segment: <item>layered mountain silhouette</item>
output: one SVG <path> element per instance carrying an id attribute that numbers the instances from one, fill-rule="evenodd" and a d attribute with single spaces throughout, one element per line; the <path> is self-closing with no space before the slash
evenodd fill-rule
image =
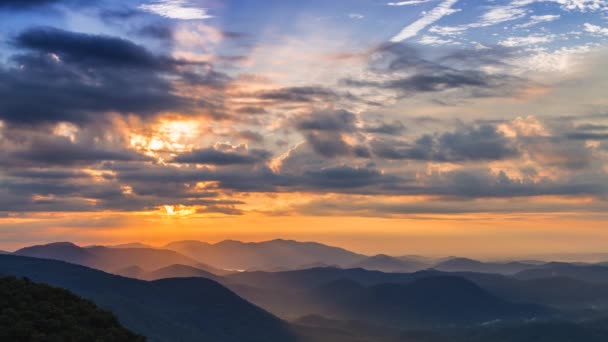
<path id="1" fill-rule="evenodd" d="M 196 341 L 241 342 L 293 341 L 294 337 L 286 323 L 265 311 L 249 303 L 216 282 L 208 279 L 196 278 L 167 279 L 150 282 L 121 277 L 89 268 L 60 261 L 10 255 L 0 255 L 0 275 L 6 275 L 29 278 L 33 281 L 64 288 L 93 301 L 103 308 L 112 311 L 126 327 L 149 338 L 150 341 Z"/>
<path id="2" fill-rule="evenodd" d="M 498 263 L 492 262 L 483 262 L 466 258 L 450 258 L 433 266 L 434 269 L 450 272 L 468 272 L 491 273 L 506 274 L 508 275 L 513 274 L 536 267 L 538 265 L 519 262 Z"/>
<path id="3" fill-rule="evenodd" d="M 255 243 L 245 243 L 237 241 L 229 240 L 214 244 L 197 241 L 184 241 L 168 243 L 164 248 L 176 251 L 191 258 L 219 268 L 231 270 L 266 270 L 289 269 L 299 269 L 303 266 L 321 263 L 326 265 L 349 266 L 366 258 L 365 256 L 339 248 L 312 242 L 299 242 L 288 240 L 277 240 Z"/>
<path id="4" fill-rule="evenodd" d="M 483 278 L 484 274 L 453 274 L 436 271 L 424 271 L 413 273 L 388 273 L 358 269 L 319 268 L 307 270 L 283 272 L 246 272 L 229 275 L 223 278 L 222 282 L 247 299 L 282 317 L 293 319 L 305 315 L 315 314 L 345 320 L 363 320 L 384 324 L 401 325 L 411 323 L 417 326 L 434 323 L 441 324 L 460 324 L 494 320 L 521 319 L 546 316 L 552 314 L 551 310 L 535 305 L 523 305 L 514 303 L 535 303 L 534 299 L 527 295 L 516 296 L 517 291 L 502 291 L 512 297 L 502 297 L 496 289 L 501 290 L 501 279 L 511 279 L 499 275 L 487 275 L 491 280 Z M 512 279 L 516 283 L 515 289 L 527 288 L 523 281 Z M 531 286 L 528 294 L 538 291 L 538 287 Z M 478 275 L 489 287 L 481 287 Z M 552 303 L 549 296 L 547 302 Z"/>
<path id="5" fill-rule="evenodd" d="M 81 247 L 69 242 L 60 242 L 23 248 L 13 253 L 17 255 L 65 261 L 71 263 L 83 265 L 109 272 L 123 272 L 125 268 L 136 266 L 144 270 L 153 270 L 177 264 L 191 266 L 216 274 L 225 274 L 229 272 L 207 265 L 171 250 L 148 248 L 114 248 L 99 246 Z"/>
<path id="6" fill-rule="evenodd" d="M 552 262 L 532 269 L 525 270 L 515 274 L 515 277 L 519 279 L 534 279 L 552 277 L 567 277 L 587 282 L 603 284 L 608 284 L 608 267 L 599 265 L 577 265 L 569 263 Z"/>
<path id="7" fill-rule="evenodd" d="M 472 282 L 461 277 L 449 276 L 435 276 L 416 280 L 407 284 L 394 284 L 390 283 L 364 287 L 351 280 L 338 280 L 312 290 L 309 295 L 316 303 L 321 303 L 318 314 L 341 319 L 358 320 L 401 327 L 426 327 L 459 324 L 479 324 L 498 320 L 529 319 L 546 316 L 550 311 L 537 305 L 511 303 L 489 293 Z"/>
<path id="8" fill-rule="evenodd" d="M 431 265 L 417 258 L 399 257 L 393 257 L 383 254 L 379 254 L 362 260 L 350 266 L 350 268 L 363 268 L 369 270 L 376 270 L 386 272 L 400 272 L 404 273 L 413 272 L 427 268 Z"/>
<path id="9" fill-rule="evenodd" d="M 174 243 L 162 248 L 133 243 L 123 245 L 81 247 L 71 243 L 58 243 L 24 248 L 12 254 L 0 255 L 0 275 L 27 277 L 34 281 L 64 288 L 93 301 L 102 308 L 113 312 L 125 327 L 154 341 L 203 341 L 402 342 L 573 341 L 602 341 L 608 332 L 596 318 L 608 311 L 608 268 L 599 264 L 523 262 L 483 262 L 471 259 L 450 257 L 439 261 L 417 256 L 394 257 L 382 254 L 369 257 L 321 244 L 275 240 L 261 243 L 244 243 L 233 241 L 211 244 L 192 241 Z M 287 325 L 282 319 L 296 322 Z M 560 322 L 555 319 L 573 320 Z"/>
<path id="10" fill-rule="evenodd" d="M 222 279 L 216 275 L 198 268 L 186 265 L 171 265 L 160 269 L 148 272 L 141 273 L 135 278 L 147 280 L 155 280 L 173 278 L 203 278 L 217 280 Z"/>

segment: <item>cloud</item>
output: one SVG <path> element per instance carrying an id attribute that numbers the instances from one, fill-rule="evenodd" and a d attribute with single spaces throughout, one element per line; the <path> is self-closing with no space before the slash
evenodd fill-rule
<path id="1" fill-rule="evenodd" d="M 439 20 L 445 16 L 450 15 L 459 11 L 452 8 L 459 0 L 445 0 L 436 7 L 424 15 L 419 19 L 406 27 L 400 32 L 389 40 L 392 42 L 400 42 L 406 40 L 415 36 L 421 31 Z"/>
<path id="2" fill-rule="evenodd" d="M 235 147 L 223 144 L 220 144 L 214 147 L 194 150 L 187 153 L 181 154 L 174 158 L 173 162 L 177 163 L 200 164 L 223 166 L 232 165 L 247 165 L 261 163 L 266 161 L 271 157 L 271 153 L 265 150 L 255 149 L 250 150 L 244 146 L 239 146 Z"/>
<path id="3" fill-rule="evenodd" d="M 550 22 L 555 21 L 561 18 L 561 15 L 532 15 L 529 22 L 515 26 L 515 28 L 528 28 L 542 23 L 546 23 Z"/>
<path id="4" fill-rule="evenodd" d="M 138 7 L 141 9 L 162 16 L 173 19 L 190 20 L 201 20 L 213 18 L 213 16 L 209 15 L 207 9 L 203 8 L 189 6 L 188 0 L 155 0 L 149 4 L 143 4 Z"/>
<path id="5" fill-rule="evenodd" d="M 102 65 L 116 67 L 129 67 L 153 69 L 166 69 L 171 67 L 177 62 L 168 58 L 155 56 L 143 47 L 121 38 L 72 32 L 49 27 L 38 27 L 29 29 L 16 36 L 15 43 L 18 47 L 55 55 L 60 60 L 72 63 L 91 65 Z"/>
<path id="6" fill-rule="evenodd" d="M 308 87 L 290 87 L 264 91 L 257 94 L 257 97 L 263 100 L 269 100 L 281 102 L 305 102 L 326 101 L 338 99 L 338 95 L 332 90 L 322 87 L 306 86 Z"/>
<path id="7" fill-rule="evenodd" d="M 371 123 L 366 125 L 362 128 L 363 132 L 387 135 L 399 135 L 405 131 L 406 129 L 405 125 L 400 121 L 396 120 L 390 123 L 382 122 Z"/>
<path id="8" fill-rule="evenodd" d="M 64 121 L 80 123 L 89 122 L 98 114 L 111 112 L 149 117 L 168 111 L 179 111 L 183 113 L 191 113 L 202 107 L 213 108 L 210 103 L 177 94 L 175 83 L 181 81 L 190 85 L 202 85 L 215 89 L 223 87 L 227 79 L 225 75 L 218 73 L 209 65 L 202 71 L 189 71 L 190 63 L 163 56 L 156 56 L 143 47 L 121 38 L 72 32 L 46 27 L 29 29 L 16 36 L 13 43 L 26 52 L 13 55 L 9 59 L 12 63 L 0 69 L 0 96 L 5 100 L 0 103 L 0 118 L 13 123 L 26 124 Z M 195 63 L 192 67 L 201 66 Z"/>
<path id="9" fill-rule="evenodd" d="M 147 157 L 140 155 L 133 151 L 121 149 L 105 149 L 98 146 L 73 143 L 68 138 L 60 137 L 55 137 L 51 138 L 41 138 L 35 139 L 27 149 L 11 152 L 10 156 L 19 160 L 37 163 L 45 164 L 66 165 L 82 163 L 88 163 L 104 161 L 141 161 L 150 160 Z"/>
<path id="10" fill-rule="evenodd" d="M 591 24 L 590 23 L 586 23 L 585 22 L 584 27 L 585 32 L 586 32 L 598 35 L 608 36 L 608 28 L 604 28 L 600 26 Z"/>
<path id="11" fill-rule="evenodd" d="M 323 189 L 333 190 L 337 189 L 360 188 L 370 186 L 379 186 L 386 181 L 390 181 L 390 177 L 385 177 L 377 170 L 369 168 L 358 168 L 347 166 L 341 166 L 337 167 L 327 168 L 316 171 L 307 171 L 303 174 L 301 186 Z"/>
<path id="12" fill-rule="evenodd" d="M 391 2 L 387 3 L 388 6 L 405 6 L 416 5 L 424 3 L 432 2 L 438 0 L 407 0 L 409 1 Z"/>
<path id="13" fill-rule="evenodd" d="M 520 47 L 525 46 L 542 44 L 549 43 L 553 41 L 557 38 L 555 35 L 549 34 L 537 34 L 521 37 L 509 37 L 499 42 L 500 45 L 508 47 Z"/>
<path id="14" fill-rule="evenodd" d="M 308 143 L 317 153 L 325 157 L 330 158 L 348 155 L 353 155 L 357 157 L 364 158 L 369 157 L 369 153 L 365 147 L 354 145 L 346 141 L 345 134 L 351 134 L 358 131 L 358 118 L 352 113 L 345 110 L 322 110 L 298 116 L 294 121 L 290 123 L 294 128 L 301 132 Z"/>
<path id="15" fill-rule="evenodd" d="M 352 113 L 345 110 L 338 110 L 334 111 L 318 111 L 298 117 L 295 123 L 295 127 L 300 130 L 309 131 L 307 130 L 324 131 L 352 132 L 356 129 L 357 117 Z"/>
<path id="16" fill-rule="evenodd" d="M 494 127 L 489 125 L 483 125 L 478 127 L 465 127 L 453 132 L 446 132 L 439 135 L 424 135 L 416 139 L 413 143 L 393 140 L 374 140 L 371 144 L 373 154 L 378 157 L 393 160 L 420 160 L 442 162 L 488 161 L 509 159 L 518 156 L 519 152 L 515 146 L 515 142 L 505 136 Z"/>
<path id="17" fill-rule="evenodd" d="M 424 36 L 419 39 L 421 40 L 418 40 L 419 43 L 425 45 L 441 45 L 454 44 L 458 44 L 457 42 L 451 39 L 447 39 L 438 37 L 436 36 L 424 35 Z"/>
<path id="18" fill-rule="evenodd" d="M 490 26 L 509 21 L 520 19 L 526 16 L 528 12 L 527 10 L 518 6 L 509 5 L 507 6 L 496 6 L 491 8 L 485 13 L 481 17 L 480 22 L 474 24 L 468 25 L 471 27 L 483 27 Z"/>
<path id="19" fill-rule="evenodd" d="M 525 6 L 530 5 L 536 3 L 547 2 L 556 3 L 560 5 L 562 9 L 569 11 L 574 11 L 574 10 L 582 12 L 597 11 L 608 9 L 608 1 L 604 0 L 515 0 L 513 3 L 514 6 Z"/>
<path id="20" fill-rule="evenodd" d="M 261 134 L 252 130 L 245 130 L 237 132 L 237 136 L 242 139 L 247 140 L 253 142 L 261 143 L 265 140 L 264 135 Z"/>
<path id="21" fill-rule="evenodd" d="M 460 90 L 460 96 L 469 97 L 510 96 L 524 85 L 527 81 L 507 73 L 498 71 L 508 66 L 505 62 L 511 54 L 505 47 L 490 48 L 485 51 L 471 50 L 456 50 L 444 55 L 439 55 L 433 60 L 423 58 L 417 49 L 403 44 L 387 44 L 377 48 L 367 67 L 374 75 L 363 79 L 346 78 L 342 80 L 342 84 L 348 87 L 359 88 L 375 88 L 383 91 L 392 90 L 398 98 L 425 93 L 442 92 L 450 90 Z M 485 72 L 492 69 L 496 71 Z"/>

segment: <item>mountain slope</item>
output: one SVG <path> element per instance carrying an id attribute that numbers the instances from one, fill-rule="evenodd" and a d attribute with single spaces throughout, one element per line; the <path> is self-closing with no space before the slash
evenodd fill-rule
<path id="1" fill-rule="evenodd" d="M 566 263 L 561 263 L 553 262 L 533 269 L 525 270 L 515 274 L 515 277 L 519 279 L 534 279 L 552 277 L 567 277 L 591 283 L 608 284 L 608 267 L 596 265 L 577 265 Z"/>
<path id="2" fill-rule="evenodd" d="M 537 267 L 537 265 L 529 264 L 518 262 L 499 263 L 481 262 L 476 260 L 464 258 L 450 258 L 435 265 L 433 268 L 437 270 L 449 272 L 468 272 L 491 273 L 511 275 L 531 268 Z"/>
<path id="3" fill-rule="evenodd" d="M 152 341 L 188 341 L 247 342 L 292 341 L 293 337 L 286 324 L 270 314 L 244 300 L 214 281 L 202 278 L 172 279 L 150 282 L 120 277 L 92 269 L 59 261 L 8 255 L 1 255 L 0 260 L 0 274 L 27 277 L 34 281 L 64 288 L 93 301 L 101 307 L 113 312 L 125 326 L 148 337 Z"/>
<path id="4" fill-rule="evenodd" d="M 173 278 L 195 278 L 197 277 L 211 279 L 213 280 L 220 279 L 219 277 L 209 272 L 193 267 L 185 265 L 172 265 L 154 271 L 143 273 L 145 274 L 140 275 L 140 279 L 151 280 L 155 280 Z"/>
<path id="5" fill-rule="evenodd" d="M 460 277 L 450 276 L 436 276 L 416 280 L 408 284 L 381 284 L 357 290 L 352 284 L 345 287 L 333 285 L 315 289 L 312 296 L 322 303 L 325 311 L 318 314 L 341 319 L 352 319 L 412 328 L 460 324 L 478 324 L 495 320 L 528 319 L 546 315 L 549 311 L 539 306 L 533 305 L 515 304 L 504 300 L 489 293 L 472 282 Z"/>
<path id="6" fill-rule="evenodd" d="M 42 284 L 35 284 L 28 280 L 6 277 L 8 278 L 0 278 L 0 341 L 34 341 L 38 340 L 53 341 L 101 341 L 113 342 L 144 341 L 145 337 L 136 335 L 121 326 L 114 315 L 100 309 L 91 302 L 83 299 L 65 290 Z"/>
<path id="7" fill-rule="evenodd" d="M 386 255 L 380 254 L 362 260 L 350 266 L 350 268 L 361 268 L 369 270 L 375 270 L 385 272 L 404 272 L 402 273 L 413 272 L 426 268 L 430 265 L 420 261 L 412 259 L 406 259 L 405 257 L 397 258 Z"/>
<path id="8" fill-rule="evenodd" d="M 319 263 L 342 266 L 350 265 L 365 258 L 365 256 L 354 253 L 341 248 L 333 247 L 311 242 L 299 242 L 288 240 L 277 240 L 255 243 L 246 243 L 228 240 L 215 244 L 196 241 L 184 241 L 168 243 L 165 248 L 176 251 L 192 258 L 209 264 L 219 268 L 234 270 L 265 270 L 288 269 L 297 269 L 304 265 Z"/>

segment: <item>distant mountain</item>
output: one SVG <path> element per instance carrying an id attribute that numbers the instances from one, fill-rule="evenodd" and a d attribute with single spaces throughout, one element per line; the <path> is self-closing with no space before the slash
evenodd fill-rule
<path id="1" fill-rule="evenodd" d="M 508 275 L 516 273 L 539 266 L 532 264 L 528 264 L 520 262 L 494 263 L 496 262 L 483 262 L 466 258 L 450 258 L 435 265 L 433 268 L 437 270 L 449 272 L 468 272 L 491 273 L 504 274 Z"/>
<path id="2" fill-rule="evenodd" d="M 145 274 L 140 275 L 140 279 L 151 280 L 155 280 L 171 278 L 191 278 L 198 277 L 216 280 L 221 278 L 216 275 L 211 273 L 191 266 L 183 265 L 172 265 L 154 271 L 143 273 Z"/>
<path id="3" fill-rule="evenodd" d="M 308 290 L 326 283 L 342 279 L 346 279 L 353 280 L 363 285 L 373 285 L 390 282 L 395 283 L 401 283 L 411 281 L 419 276 L 415 274 L 401 273 L 387 273 L 362 269 L 317 268 L 310 269 L 280 272 L 240 272 L 224 276 L 224 282 L 227 284 L 239 284 L 257 288 L 272 290 L 286 290 L 297 291 Z"/>
<path id="4" fill-rule="evenodd" d="M 155 248 L 153 246 L 141 243 L 136 243 L 138 242 L 134 243 L 130 243 L 114 245 L 108 245 L 104 247 L 115 248 Z"/>
<path id="5" fill-rule="evenodd" d="M 525 270 L 515 274 L 515 277 L 519 279 L 534 279 L 552 277 L 567 277 L 587 282 L 603 284 L 608 284 L 608 267 L 597 265 L 578 265 L 567 263 L 552 262 L 532 269 Z"/>
<path id="6" fill-rule="evenodd" d="M 52 260 L 9 255 L 1 255 L 0 260 L 0 274 L 28 278 L 34 281 L 68 289 L 81 296 L 91 300 L 103 308 L 112 311 L 126 327 L 148 337 L 150 341 L 180 341 L 243 342 L 294 341 L 294 337 L 285 323 L 263 310 L 247 302 L 216 282 L 208 279 L 198 278 L 168 279 L 150 282 L 116 276 L 85 267 Z"/>
<path id="7" fill-rule="evenodd" d="M 558 277 L 524 280 L 502 275 L 467 272 L 456 272 L 450 273 L 433 270 L 428 270 L 411 273 L 388 273 L 358 269 L 319 268 L 315 269 L 285 272 L 244 272 L 227 276 L 220 281 L 245 298 L 281 317 L 293 319 L 303 315 L 319 313 L 311 303 L 318 301 L 313 298 L 307 298 L 304 294 L 313 289 L 332 282 L 342 282 L 349 280 L 367 287 L 386 283 L 407 284 L 417 279 L 440 276 L 458 276 L 473 282 L 490 293 L 512 302 L 529 302 L 571 311 L 595 310 L 608 307 L 608 285 L 587 283 L 573 278 Z"/>
<path id="8" fill-rule="evenodd" d="M 401 260 L 408 261 L 415 261 L 429 265 L 436 264 L 438 260 L 434 258 L 417 255 L 404 255 L 402 256 L 397 256 L 396 258 Z"/>
<path id="9" fill-rule="evenodd" d="M 525 302 L 532 302 L 565 310 L 573 311 L 594 310 L 600 309 L 608 307 L 608 285 L 588 283 L 580 280 L 566 277 L 554 277 L 522 280 L 504 276 L 491 274 L 467 273 L 460 275 L 474 282 L 483 288 L 501 297 L 512 301 Z"/>
<path id="10" fill-rule="evenodd" d="M 138 266 L 129 266 L 124 268 L 116 270 L 111 273 L 125 277 L 139 279 L 143 279 L 143 277 L 146 272 L 145 270 Z"/>
<path id="11" fill-rule="evenodd" d="M 376 270 L 384 272 L 403 272 L 401 273 L 414 272 L 423 269 L 428 268 L 430 264 L 414 259 L 408 259 L 405 257 L 398 258 L 380 254 L 362 260 L 350 266 L 350 268 L 361 268 L 369 270 Z"/>
<path id="12" fill-rule="evenodd" d="M 17 255 L 59 260 L 91 267 L 110 272 L 123 272 L 127 267 L 136 266 L 147 271 L 178 264 L 193 266 L 215 274 L 226 274 L 228 272 L 209 266 L 171 250 L 144 248 L 112 248 L 100 246 L 96 246 L 84 248 L 68 242 L 60 242 L 23 248 L 13 253 Z"/>
<path id="13" fill-rule="evenodd" d="M 91 252 L 86 249 L 69 242 L 59 242 L 43 245 L 37 245 L 20 249 L 14 252 L 15 255 L 29 256 L 31 257 L 44 258 L 58 260 L 85 265 L 90 265 L 95 263 L 96 257 Z"/>
<path id="14" fill-rule="evenodd" d="M 342 282 L 338 284 L 334 283 L 315 289 L 312 296 L 322 307 L 320 314 L 341 319 L 350 319 L 361 320 L 400 327 L 423 327 L 476 324 L 499 320 L 522 320 L 546 316 L 550 311 L 537 305 L 511 303 L 489 293 L 472 282 L 461 277 L 449 276 L 435 276 L 416 280 L 408 284 L 383 284 L 359 288 L 351 283 Z"/>
<path id="15" fill-rule="evenodd" d="M 89 341 L 112 342 L 128 342 L 145 341 L 144 337 L 135 334 L 121 326 L 115 316 L 109 312 L 100 309 L 93 303 L 77 296 L 66 290 L 11 277 L 0 278 L 0 307 L 3 311 L 0 315 L 0 341 Z"/>
<path id="16" fill-rule="evenodd" d="M 168 243 L 165 248 L 176 251 L 192 258 L 219 268 L 231 270 L 266 270 L 289 269 L 299 269 L 303 266 L 318 263 L 334 265 L 342 267 L 351 265 L 364 259 L 366 257 L 343 249 L 312 242 L 299 242 L 288 240 L 277 240 L 255 243 L 246 243 L 229 240 L 214 244 L 196 241 L 184 241 Z"/>

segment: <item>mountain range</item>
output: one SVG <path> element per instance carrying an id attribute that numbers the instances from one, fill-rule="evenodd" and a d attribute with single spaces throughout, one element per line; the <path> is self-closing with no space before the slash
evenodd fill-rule
<path id="1" fill-rule="evenodd" d="M 241 342 L 294 341 L 295 337 L 290 331 L 287 324 L 269 313 L 247 302 L 215 281 L 203 278 L 191 278 L 167 279 L 150 282 L 122 277 L 89 268 L 60 261 L 10 255 L 0 255 L 0 275 L 22 277 L 26 277 L 33 281 L 67 289 L 83 297 L 93 301 L 102 308 L 112 311 L 127 328 L 144 335 L 151 341 L 194 341 Z"/>
<path id="2" fill-rule="evenodd" d="M 136 266 L 145 270 L 153 270 L 177 264 L 193 266 L 211 273 L 218 274 L 225 274 L 229 272 L 202 263 L 174 251 L 164 249 L 146 248 L 113 248 L 101 246 L 81 247 L 69 242 L 61 242 L 44 245 L 40 245 L 19 249 L 13 253 L 17 255 L 59 260 L 91 267 L 109 272 L 121 271 L 127 267 Z"/>
<path id="3" fill-rule="evenodd" d="M 283 240 L 276 240 L 260 243 L 243 243 L 230 241 L 201 248 L 198 242 L 179 243 L 181 251 L 138 244 L 80 247 L 71 243 L 57 243 L 23 248 L 12 254 L 0 255 L 0 275 L 27 277 L 33 281 L 64 288 L 93 301 L 102 308 L 113 312 L 124 326 L 155 341 L 241 341 L 368 342 L 521 341 L 500 339 L 506 336 L 521 336 L 530 340 L 539 332 L 564 331 L 559 337 L 584 337 L 593 342 L 606 333 L 598 326 L 597 319 L 608 312 L 608 284 L 605 280 L 607 267 L 582 263 L 488 262 L 453 257 L 437 260 L 416 256 L 395 257 L 381 254 L 369 257 L 330 246 Z M 220 259 L 220 251 L 233 254 Z M 196 254 L 205 248 L 209 254 Z M 559 342 L 579 340 L 554 339 Z"/>
<path id="4" fill-rule="evenodd" d="M 294 269 L 317 263 L 324 263 L 329 265 L 348 266 L 365 259 L 367 257 L 341 248 L 328 246 L 313 242 L 299 242 L 281 239 L 256 243 L 246 243 L 238 241 L 228 240 L 213 244 L 197 241 L 184 241 L 168 243 L 164 248 L 178 252 L 193 259 L 200 260 L 217 267 L 229 270 L 253 270 Z"/>

